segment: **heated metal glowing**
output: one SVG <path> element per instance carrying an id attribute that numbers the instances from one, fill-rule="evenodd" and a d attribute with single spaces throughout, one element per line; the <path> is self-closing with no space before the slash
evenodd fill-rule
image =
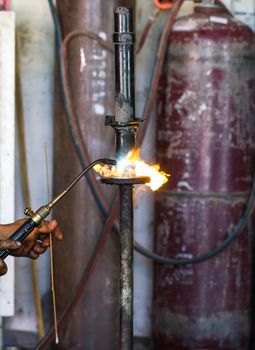
<path id="1" fill-rule="evenodd" d="M 128 153 L 127 156 L 119 160 L 116 166 L 103 165 L 97 164 L 94 169 L 101 177 L 114 178 L 128 178 L 145 177 L 150 177 L 151 181 L 145 184 L 146 186 L 150 187 L 152 191 L 155 191 L 168 181 L 169 174 L 167 174 L 160 170 L 160 166 L 158 164 L 150 165 L 141 160 L 139 156 L 140 152 L 138 148 Z"/>

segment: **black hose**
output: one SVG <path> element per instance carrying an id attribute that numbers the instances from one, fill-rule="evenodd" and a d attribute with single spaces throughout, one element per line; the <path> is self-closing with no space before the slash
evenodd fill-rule
<path id="1" fill-rule="evenodd" d="M 162 264 L 178 266 L 182 265 L 195 264 L 199 263 L 212 258 L 216 256 L 228 247 L 238 236 L 243 230 L 246 226 L 253 209 L 253 205 L 255 197 L 255 181 L 253 181 L 252 187 L 245 209 L 243 214 L 239 222 L 229 235 L 219 246 L 214 248 L 210 251 L 194 258 L 182 259 L 174 259 L 163 257 L 153 253 L 149 252 L 136 242 L 136 249 L 139 253 L 148 258 L 152 259 L 156 262 Z"/>

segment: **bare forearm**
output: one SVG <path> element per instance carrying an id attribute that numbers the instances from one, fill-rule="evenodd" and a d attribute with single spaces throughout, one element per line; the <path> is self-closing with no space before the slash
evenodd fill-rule
<path id="1" fill-rule="evenodd" d="M 8 239 L 12 232 L 9 231 L 11 231 L 11 227 L 10 226 L 12 225 L 6 225 L 0 224 L 0 240 L 4 240 Z"/>

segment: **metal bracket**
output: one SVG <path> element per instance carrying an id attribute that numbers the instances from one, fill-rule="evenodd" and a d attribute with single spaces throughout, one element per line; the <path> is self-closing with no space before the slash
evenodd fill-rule
<path id="1" fill-rule="evenodd" d="M 134 118 L 134 121 L 126 124 L 118 123 L 116 122 L 115 117 L 114 115 L 109 115 L 105 116 L 105 125 L 107 126 L 111 126 L 115 128 L 121 127 L 123 128 L 127 127 L 128 128 L 136 126 L 138 127 L 140 125 L 138 124 L 144 121 L 144 119 L 142 118 Z"/>
<path id="2" fill-rule="evenodd" d="M 116 44 L 134 44 L 135 40 L 135 34 L 133 33 L 114 33 L 113 36 L 113 43 Z"/>

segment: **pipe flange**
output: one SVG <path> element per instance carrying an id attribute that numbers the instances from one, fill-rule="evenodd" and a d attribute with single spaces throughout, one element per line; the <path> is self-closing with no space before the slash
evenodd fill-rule
<path id="1" fill-rule="evenodd" d="M 139 185 L 148 183 L 151 181 L 150 177 L 144 177 L 126 178 L 121 178 L 109 177 L 105 177 L 100 180 L 103 183 L 111 185 Z"/>

